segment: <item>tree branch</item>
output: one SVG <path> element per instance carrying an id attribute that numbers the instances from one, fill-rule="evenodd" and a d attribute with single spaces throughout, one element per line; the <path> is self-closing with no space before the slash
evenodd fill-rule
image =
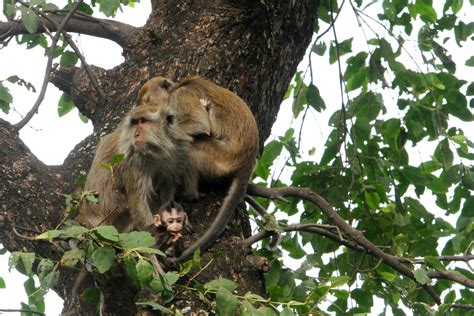
<path id="1" fill-rule="evenodd" d="M 307 188 L 289 187 L 269 188 L 258 186 L 254 184 L 249 184 L 247 190 L 248 194 L 267 198 L 286 197 L 290 196 L 302 199 L 310 202 L 318 206 L 321 210 L 329 219 L 333 223 L 343 231 L 354 239 L 355 242 L 365 248 L 367 252 L 371 253 L 382 260 L 394 269 L 404 275 L 410 278 L 416 282 L 416 279 L 411 269 L 399 261 L 397 257 L 384 252 L 377 247 L 371 242 L 359 231 L 348 224 L 333 208 L 324 198 Z M 442 304 L 439 295 L 427 284 L 421 285 L 432 297 L 438 305 Z"/>
<path id="2" fill-rule="evenodd" d="M 106 39 L 113 41 L 123 47 L 128 47 L 132 38 L 134 33 L 141 29 L 130 25 L 112 20 L 95 18 L 84 14 L 76 13 L 70 20 L 64 31 L 88 35 Z M 29 34 L 24 25 L 21 21 L 10 21 L 6 22 L 0 22 L 0 45 L 13 36 L 25 34 Z M 38 17 L 39 26 L 36 32 L 38 34 L 44 33 L 48 31 L 58 31 L 57 25 L 61 24 L 66 16 L 55 13 L 44 14 L 49 18 L 42 17 Z"/>
<path id="3" fill-rule="evenodd" d="M 462 275 L 446 271 L 428 271 L 427 274 L 430 278 L 435 279 L 443 279 L 453 281 L 466 286 L 470 288 L 474 288 L 474 280 L 469 279 L 466 277 Z"/>
<path id="4" fill-rule="evenodd" d="M 77 1 L 66 16 L 61 23 L 57 28 L 57 33 L 53 36 L 50 50 L 48 56 L 46 69 L 44 75 L 42 87 L 37 99 L 31 110 L 27 113 L 23 119 L 13 127 L 18 131 L 24 127 L 31 119 L 38 110 L 44 98 L 48 84 L 50 79 L 52 68 L 52 63 L 54 55 L 56 49 L 56 45 L 59 39 L 62 32 L 74 13 L 82 2 L 83 1 Z"/>

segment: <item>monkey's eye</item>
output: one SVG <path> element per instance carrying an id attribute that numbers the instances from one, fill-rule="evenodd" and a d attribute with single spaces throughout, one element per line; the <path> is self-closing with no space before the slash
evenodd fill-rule
<path id="1" fill-rule="evenodd" d="M 139 120 L 137 119 L 130 119 L 130 125 L 133 126 L 138 124 L 139 122 Z"/>
<path id="2" fill-rule="evenodd" d="M 175 119 L 174 115 L 169 114 L 169 115 L 166 116 L 166 121 L 168 125 L 169 125 L 173 124 Z"/>

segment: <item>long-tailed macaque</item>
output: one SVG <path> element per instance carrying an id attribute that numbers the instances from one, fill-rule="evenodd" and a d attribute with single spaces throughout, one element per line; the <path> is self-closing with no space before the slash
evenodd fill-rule
<path id="1" fill-rule="evenodd" d="M 144 229 L 153 223 L 151 208 L 156 209 L 161 205 L 174 199 L 175 189 L 180 180 L 184 180 L 184 195 L 196 199 L 198 193 L 194 183 L 189 184 L 188 178 L 182 176 L 186 171 L 189 148 L 192 137 L 183 132 L 177 125 L 173 111 L 169 108 L 160 108 L 147 104 L 140 104 L 134 108 L 130 112 L 115 130 L 100 141 L 85 186 L 85 190 L 94 190 L 98 192 L 98 203 L 92 203 L 86 202 L 81 209 L 77 221 L 90 228 L 100 225 L 114 225 L 120 232 L 126 232 L 135 229 Z M 123 160 L 112 166 L 112 170 L 103 167 L 104 163 L 110 162 L 113 156 L 120 153 L 124 154 Z"/>
<path id="2" fill-rule="evenodd" d="M 183 237 L 184 231 L 188 226 L 187 215 L 181 205 L 173 201 L 163 204 L 158 211 L 158 213 L 153 216 L 155 222 L 148 229 L 155 238 L 156 242 L 155 247 L 159 249 L 167 255 L 174 257 L 179 257 L 182 253 L 184 249 L 184 242 Z"/>
<path id="3" fill-rule="evenodd" d="M 139 104 L 153 104 L 160 109 L 167 109 L 175 114 L 177 127 L 193 139 L 189 153 L 189 167 L 186 176 L 189 186 L 197 189 L 198 179 L 211 180 L 230 178 L 232 182 L 228 193 L 214 221 L 205 234 L 184 251 L 180 257 L 172 261 L 179 262 L 189 258 L 197 248 L 205 249 L 220 236 L 237 206 L 244 199 L 247 185 L 252 174 L 258 150 L 258 131 L 255 120 L 250 110 L 243 100 L 230 91 L 200 77 L 190 77 L 176 83 L 161 77 L 150 79 L 141 89 Z"/>

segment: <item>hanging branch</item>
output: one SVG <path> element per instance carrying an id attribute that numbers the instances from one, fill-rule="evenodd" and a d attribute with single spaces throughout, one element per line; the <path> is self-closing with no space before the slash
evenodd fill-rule
<path id="1" fill-rule="evenodd" d="M 43 101 L 50 78 L 52 69 L 52 63 L 57 43 L 64 28 L 82 2 L 82 0 L 77 0 L 79 1 L 75 2 L 71 9 L 58 27 L 58 29 L 52 39 L 51 47 L 48 56 L 47 63 L 42 85 L 41 90 L 35 103 L 32 108 L 25 116 L 21 121 L 14 125 L 14 129 L 17 131 L 21 130 L 31 119 L 38 111 L 39 107 Z"/>
<path id="2" fill-rule="evenodd" d="M 269 188 L 258 186 L 253 184 L 249 184 L 247 191 L 248 194 L 267 198 L 284 197 L 296 197 L 310 202 L 318 206 L 321 210 L 329 219 L 333 223 L 353 239 L 358 244 L 366 249 L 366 251 L 374 255 L 399 272 L 417 282 L 412 270 L 408 267 L 399 261 L 397 257 L 386 253 L 379 249 L 372 243 L 359 231 L 348 224 L 333 208 L 326 200 L 308 188 L 287 187 L 275 188 Z M 439 306 L 442 302 L 438 294 L 428 284 L 420 284 L 434 300 Z"/>

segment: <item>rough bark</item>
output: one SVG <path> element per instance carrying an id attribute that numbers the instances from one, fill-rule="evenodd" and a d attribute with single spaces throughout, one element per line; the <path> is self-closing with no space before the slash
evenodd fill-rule
<path id="1" fill-rule="evenodd" d="M 134 30 L 117 25 L 117 30 L 121 35 L 115 40 L 123 42 L 125 62 L 112 70 L 93 68 L 101 88 L 107 96 L 100 99 L 83 68 L 57 69 L 51 82 L 71 95 L 78 108 L 92 120 L 96 132 L 76 146 L 62 166 L 46 166 L 35 158 L 7 123 L 0 120 L 0 227 L 0 241 L 8 250 L 15 251 L 24 246 L 45 256 L 54 256 L 54 250 L 49 244 L 27 241 L 12 233 L 13 228 L 20 229 L 25 228 L 40 232 L 54 227 L 63 216 L 63 198 L 56 193 L 73 193 L 75 178 L 88 170 L 95 147 L 100 136 L 112 130 L 134 103 L 139 88 L 148 79 L 158 75 L 178 80 L 188 75 L 198 74 L 234 91 L 246 101 L 256 118 L 262 144 L 269 135 L 285 91 L 311 39 L 318 1 L 309 0 L 295 1 L 238 1 L 234 0 L 206 1 L 184 1 L 164 0 L 152 2 L 153 10 L 145 27 Z M 249 222 L 244 210 L 239 210 L 222 237 L 203 257 L 204 262 L 212 259 L 212 253 L 221 253 L 197 280 L 203 282 L 221 276 L 238 282 L 240 294 L 250 291 L 264 294 L 263 276 L 245 258 L 249 250 L 241 246 L 240 239 L 249 235 Z M 110 278 L 105 289 L 105 314 L 132 314 L 136 311 L 132 299 L 136 292 L 119 276 Z M 225 193 L 210 187 L 205 197 L 196 203 L 184 205 L 194 226 L 195 236 L 201 235 L 211 221 Z M 192 310 L 207 310 L 211 308 L 190 293 L 182 292 L 174 305 L 180 307 L 191 306 Z M 59 294 L 66 298 L 69 292 L 67 284 L 62 283 Z"/>

